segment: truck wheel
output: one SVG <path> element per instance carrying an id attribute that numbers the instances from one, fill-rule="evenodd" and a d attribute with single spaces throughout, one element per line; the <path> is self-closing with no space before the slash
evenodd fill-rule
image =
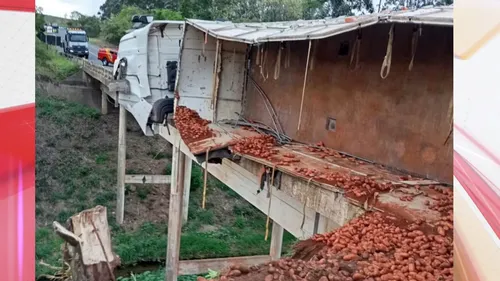
<path id="1" fill-rule="evenodd" d="M 152 123 L 163 123 L 167 115 L 174 112 L 174 98 L 164 98 L 166 99 L 161 99 L 156 101 L 153 105 L 151 113 L 150 119 Z"/>
<path id="2" fill-rule="evenodd" d="M 109 64 L 108 60 L 105 58 L 102 60 L 103 66 L 108 66 Z"/>
<path id="3" fill-rule="evenodd" d="M 87 59 L 88 61 L 89 55 L 85 55 L 85 59 Z"/>

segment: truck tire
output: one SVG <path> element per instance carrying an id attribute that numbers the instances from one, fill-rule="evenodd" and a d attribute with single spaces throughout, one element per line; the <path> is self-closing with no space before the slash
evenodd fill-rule
<path id="1" fill-rule="evenodd" d="M 108 60 L 105 58 L 102 59 L 103 66 L 108 66 L 109 64 Z"/>
<path id="2" fill-rule="evenodd" d="M 85 55 L 85 59 L 87 59 L 88 61 L 89 55 Z"/>
<path id="3" fill-rule="evenodd" d="M 170 114 L 174 112 L 174 98 L 164 98 L 166 99 L 161 99 L 156 101 L 153 105 L 150 117 L 150 121 L 153 123 L 163 123 L 163 122 L 166 118 L 168 114 Z"/>

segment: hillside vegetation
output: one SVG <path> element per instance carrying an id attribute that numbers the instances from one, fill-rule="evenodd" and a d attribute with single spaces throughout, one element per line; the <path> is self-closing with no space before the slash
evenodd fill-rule
<path id="1" fill-rule="evenodd" d="M 60 55 L 57 51 L 54 46 L 47 45 L 37 38 L 35 38 L 35 48 L 36 74 L 37 78 L 58 82 L 63 80 L 68 77 L 77 72 L 79 68 L 77 64 Z"/>

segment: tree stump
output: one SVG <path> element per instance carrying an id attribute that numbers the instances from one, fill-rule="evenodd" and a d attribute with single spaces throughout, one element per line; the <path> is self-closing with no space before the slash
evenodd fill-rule
<path id="1" fill-rule="evenodd" d="M 107 209 L 101 205 L 94 208 L 82 211 L 78 214 L 72 216 L 67 222 L 66 228 L 57 222 L 53 223 L 54 230 L 65 242 L 63 249 L 64 260 L 71 268 L 72 281 L 105 281 L 116 280 L 114 274 L 115 268 L 120 265 L 120 258 L 112 251 L 110 231 L 107 220 Z"/>

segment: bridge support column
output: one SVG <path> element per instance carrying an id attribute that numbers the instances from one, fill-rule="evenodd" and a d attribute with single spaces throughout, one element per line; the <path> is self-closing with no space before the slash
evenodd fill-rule
<path id="1" fill-rule="evenodd" d="M 165 280 L 168 281 L 177 281 L 177 277 L 179 269 L 180 242 L 183 216 L 183 206 L 184 200 L 183 200 L 185 184 L 184 181 L 185 179 L 186 155 L 180 151 L 182 150 L 174 144 L 172 154 L 172 178 L 170 191 L 170 195 L 168 219 L 168 230 L 167 247 L 166 264 L 165 271 L 166 269 Z"/>
<path id="2" fill-rule="evenodd" d="M 117 175 L 117 198 L 116 219 L 118 224 L 122 224 L 124 219 L 124 213 L 125 191 L 125 183 L 126 161 L 126 126 L 127 112 L 124 106 L 120 105 L 119 116 L 119 125 L 118 148 L 118 152 Z"/>
<path id="3" fill-rule="evenodd" d="M 108 105 L 107 96 L 106 92 L 105 92 L 101 90 L 101 114 L 106 115 L 108 114 Z"/>
<path id="4" fill-rule="evenodd" d="M 192 159 L 187 157 L 185 157 L 184 176 L 184 187 L 183 204 L 182 219 L 184 224 L 187 222 L 188 218 L 189 201 L 190 195 L 191 176 L 192 170 Z"/>
<path id="5" fill-rule="evenodd" d="M 273 221 L 272 226 L 271 240 L 270 249 L 270 254 L 271 260 L 279 260 L 281 257 L 283 239 L 283 235 L 284 231 L 283 227 L 277 223 Z"/>

